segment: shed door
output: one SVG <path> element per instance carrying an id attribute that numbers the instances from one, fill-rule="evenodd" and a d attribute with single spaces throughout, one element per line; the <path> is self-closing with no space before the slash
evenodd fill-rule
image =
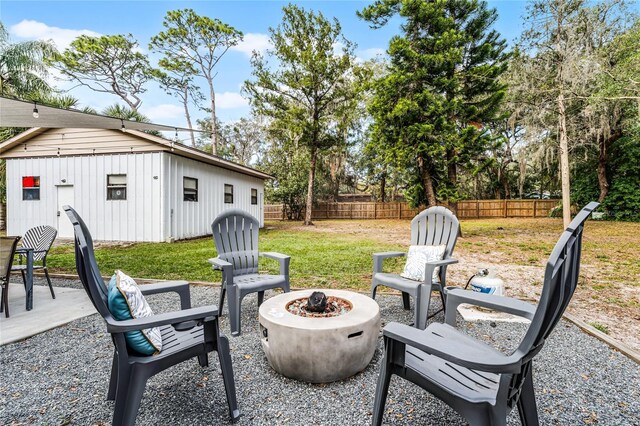
<path id="1" fill-rule="evenodd" d="M 74 206 L 74 187 L 70 184 L 65 186 L 57 186 L 57 198 L 58 202 L 57 215 L 57 221 L 58 237 L 65 238 L 73 238 L 74 234 L 73 231 L 73 227 L 62 207 L 65 205 Z"/>

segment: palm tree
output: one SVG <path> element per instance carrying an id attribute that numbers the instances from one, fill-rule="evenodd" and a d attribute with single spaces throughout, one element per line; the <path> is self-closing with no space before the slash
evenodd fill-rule
<path id="1" fill-rule="evenodd" d="M 35 96 L 48 93 L 52 90 L 46 79 L 49 73 L 46 62 L 56 51 L 52 44 L 42 41 L 28 41 L 16 43 L 11 43 L 8 32 L 2 22 L 0 22 L 0 96 L 12 96 L 23 99 L 30 99 Z"/>
<path id="2" fill-rule="evenodd" d="M 143 114 L 136 110 L 130 108 L 124 105 L 123 105 L 117 103 L 112 105 L 105 108 L 102 112 L 102 114 L 108 116 L 118 118 L 125 120 L 134 121 L 142 123 L 151 123 L 151 120 Z M 156 136 L 162 137 L 162 133 L 158 131 L 154 130 L 145 130 L 145 134 L 146 133 Z"/>

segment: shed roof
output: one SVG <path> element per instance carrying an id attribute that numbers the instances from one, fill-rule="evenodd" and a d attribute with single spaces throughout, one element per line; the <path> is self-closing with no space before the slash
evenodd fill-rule
<path id="1" fill-rule="evenodd" d="M 198 161 L 241 173 L 247 175 L 263 179 L 269 179 L 273 177 L 268 174 L 247 166 L 242 165 L 185 145 L 160 137 L 136 130 L 130 129 L 125 129 L 124 133 L 152 144 L 156 145 L 159 151 L 165 151 Z M 1 143 L 0 144 L 0 158 L 5 158 L 14 157 L 7 154 L 18 146 L 26 143 L 33 138 L 50 130 L 50 128 L 34 127 L 19 134 Z M 62 140 L 60 144 L 64 145 L 66 141 Z M 100 153 L 106 153 L 104 150 Z"/>

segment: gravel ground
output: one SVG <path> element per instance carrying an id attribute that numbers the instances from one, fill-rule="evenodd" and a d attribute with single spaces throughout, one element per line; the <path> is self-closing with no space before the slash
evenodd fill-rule
<path id="1" fill-rule="evenodd" d="M 105 401 L 113 347 L 102 321 L 96 314 L 26 340 L 0 348 L 0 424 L 110 424 L 114 403 Z M 602 425 L 640 425 L 640 366 L 563 320 L 534 362 L 534 378 L 541 423 L 547 425 L 597 424 Z M 284 378 L 270 369 L 259 345 L 256 295 L 247 297 L 243 305 L 243 336 L 230 340 L 242 425 L 370 424 L 375 385 L 382 351 L 381 340 L 371 365 L 353 378 L 325 385 L 312 385 Z M 210 367 L 201 369 L 196 361 L 188 362 L 154 376 L 148 383 L 138 417 L 138 425 L 176 424 L 205 425 L 228 423 L 227 407 L 216 357 L 212 355 Z M 455 412 L 423 390 L 394 376 L 391 383 L 385 418 L 386 424 L 459 425 L 466 424 Z M 526 325 L 477 323 L 463 325 L 470 334 L 486 339 L 502 350 L 515 346 L 526 329 Z M 379 300 L 383 322 L 393 320 L 407 323 L 411 321 L 410 313 L 401 309 L 400 297 L 383 295 Z M 193 306 L 202 306 L 218 300 L 218 289 L 195 286 L 192 290 Z M 179 307 L 177 296 L 151 296 L 150 303 L 157 313 Z M 54 285 L 79 287 L 79 282 L 56 280 Z M 519 425 L 517 409 L 509 415 L 508 424 Z M 226 315 L 221 322 L 222 331 L 229 335 Z"/>

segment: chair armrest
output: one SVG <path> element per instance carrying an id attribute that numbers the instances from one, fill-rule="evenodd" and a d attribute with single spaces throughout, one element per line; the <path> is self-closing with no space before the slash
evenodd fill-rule
<path id="1" fill-rule="evenodd" d="M 224 268 L 232 267 L 234 266 L 230 263 L 218 257 L 214 258 L 212 258 L 208 259 L 208 263 L 212 264 L 212 269 L 217 270 L 224 270 Z"/>
<path id="2" fill-rule="evenodd" d="M 222 270 L 222 284 L 223 288 L 226 284 L 233 285 L 233 266 L 231 263 L 217 257 L 208 259 L 208 261 L 212 266 L 212 270 Z"/>
<path id="3" fill-rule="evenodd" d="M 446 299 L 445 322 L 451 326 L 455 326 L 456 322 L 456 311 L 458 306 L 463 303 L 466 303 L 491 309 L 519 316 L 532 320 L 537 307 L 527 302 L 512 298 L 471 291 L 455 287 L 446 287 Z"/>
<path id="4" fill-rule="evenodd" d="M 200 307 L 187 309 L 185 310 L 165 313 L 154 315 L 149 317 L 118 321 L 113 318 L 106 318 L 107 326 L 107 331 L 111 333 L 120 333 L 130 331 L 140 330 L 153 327 L 174 324 L 194 320 L 204 320 L 218 316 L 218 309 L 216 305 L 211 305 Z"/>
<path id="5" fill-rule="evenodd" d="M 156 283 L 139 285 L 139 288 L 143 295 L 147 295 L 158 294 L 168 292 L 175 292 L 180 296 L 181 308 L 183 310 L 191 308 L 190 293 L 189 283 L 186 281 L 168 281 L 166 282 L 158 282 Z"/>
<path id="6" fill-rule="evenodd" d="M 425 263 L 425 284 L 431 284 L 434 270 L 438 267 L 442 268 L 446 268 L 448 265 L 458 263 L 458 260 L 454 258 L 447 258 L 439 260 L 429 261 Z"/>
<path id="7" fill-rule="evenodd" d="M 291 257 L 290 256 L 275 252 L 259 252 L 259 256 L 277 260 L 280 265 L 280 275 L 289 276 L 289 269 L 290 261 Z"/>
<path id="8" fill-rule="evenodd" d="M 382 272 L 383 270 L 383 263 L 384 259 L 395 257 L 401 257 L 406 256 L 406 252 L 381 252 L 373 254 L 373 273 Z"/>
<path id="9" fill-rule="evenodd" d="M 520 371 L 522 355 L 517 351 L 509 356 L 501 354 L 489 346 L 484 347 L 479 340 L 477 344 L 472 345 L 463 339 L 459 340 L 443 338 L 429 332 L 429 328 L 422 330 L 406 325 L 398 323 L 389 323 L 383 330 L 383 335 L 388 338 L 420 350 L 428 354 L 436 356 L 467 368 L 494 373 L 515 373 Z"/>

